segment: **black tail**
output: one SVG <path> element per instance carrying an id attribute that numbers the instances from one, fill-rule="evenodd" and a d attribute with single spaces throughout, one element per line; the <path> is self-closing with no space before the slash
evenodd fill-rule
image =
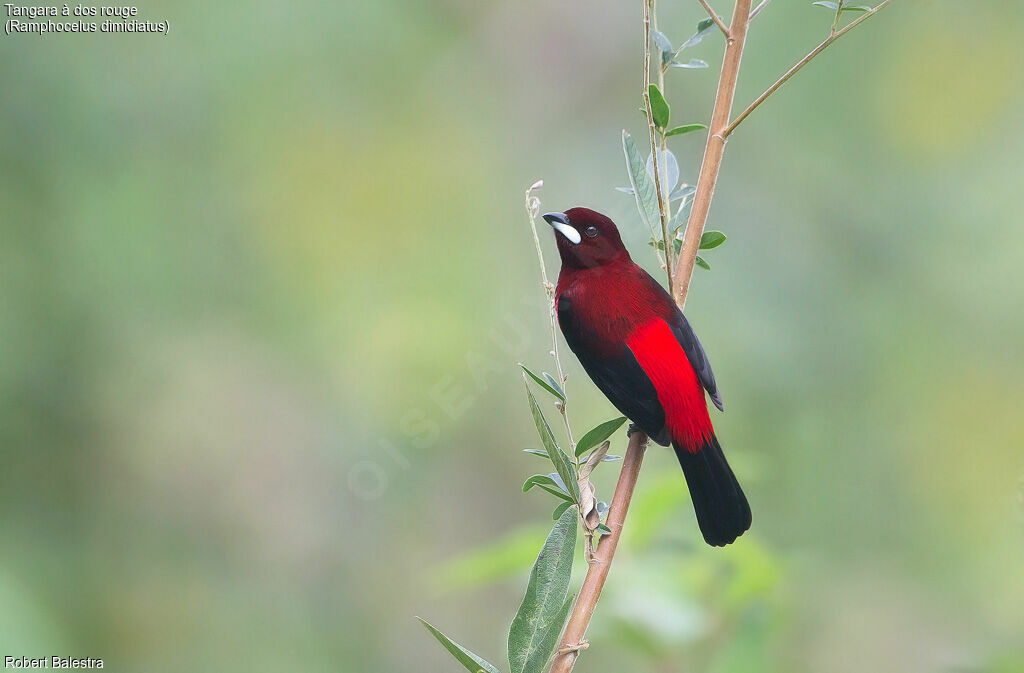
<path id="1" fill-rule="evenodd" d="M 683 470 L 690 492 L 699 526 L 706 542 L 713 546 L 723 546 L 731 543 L 750 527 L 752 519 L 750 507 L 738 482 L 727 462 L 716 437 L 712 436 L 695 454 L 673 442 L 676 455 Z"/>

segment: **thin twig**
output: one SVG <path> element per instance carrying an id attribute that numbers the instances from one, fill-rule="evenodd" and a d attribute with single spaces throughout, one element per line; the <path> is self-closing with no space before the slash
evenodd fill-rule
<path id="1" fill-rule="evenodd" d="M 698 0 L 722 32 L 728 39 L 729 35 L 729 29 L 727 28 L 722 20 L 706 0 Z"/>
<path id="2" fill-rule="evenodd" d="M 662 223 L 662 238 L 665 249 L 667 280 L 670 293 L 672 286 L 671 271 L 674 267 L 674 246 L 670 245 L 668 225 L 671 220 L 671 212 L 670 193 L 675 185 L 669 185 L 666 189 L 663 199 L 659 201 L 659 213 Z M 669 65 L 659 58 L 659 65 L 657 69 L 658 87 L 663 96 L 667 96 L 665 82 L 665 74 Z M 667 140 L 663 129 L 658 135 L 661 157 L 666 156 Z M 653 30 L 658 31 L 656 7 L 656 0 L 651 0 L 651 22 Z M 659 155 L 652 146 L 652 154 L 656 159 Z"/>
<path id="3" fill-rule="evenodd" d="M 762 10 L 764 8 L 768 5 L 771 0 L 762 0 L 751 12 L 749 16 L 749 20 L 753 20 Z"/>
<path id="4" fill-rule="evenodd" d="M 830 34 L 832 36 L 834 36 L 837 30 L 837 28 L 844 5 L 845 0 L 837 0 L 837 6 L 835 16 L 831 27 Z"/>
<path id="5" fill-rule="evenodd" d="M 773 93 L 816 56 L 839 38 L 861 23 L 877 13 L 889 4 L 891 0 L 885 0 L 877 6 L 866 12 L 846 26 L 832 34 L 805 56 L 759 96 L 739 115 L 729 124 L 724 133 L 725 137 L 729 136 L 736 128 L 746 118 Z"/>
<path id="6" fill-rule="evenodd" d="M 650 85 L 650 70 L 651 12 L 653 0 L 642 0 L 644 7 L 644 50 L 643 99 L 647 116 L 655 186 L 656 190 L 663 241 L 665 245 L 665 268 L 670 292 L 673 284 L 672 273 L 673 266 L 672 257 L 673 250 L 668 237 L 668 213 L 661 184 L 660 166 L 661 162 L 657 150 L 657 132 L 649 93 Z"/>
<path id="7" fill-rule="evenodd" d="M 698 250 L 720 169 L 725 146 L 725 130 L 728 126 L 750 17 L 751 0 L 736 0 L 720 76 L 711 123 L 695 193 L 679 257 L 674 272 L 674 297 L 680 308 L 684 305 Z"/>
<path id="8" fill-rule="evenodd" d="M 536 217 L 539 212 L 540 204 L 540 199 L 532 193 L 544 185 L 540 179 L 525 191 L 525 205 L 532 232 L 541 272 L 542 284 L 548 299 L 548 307 L 552 346 L 551 354 L 554 358 L 559 381 L 566 399 L 560 402 L 557 406 L 563 420 L 568 440 L 571 448 L 570 455 L 575 456 L 575 445 L 567 413 L 566 377 L 563 371 L 558 349 L 557 328 L 557 319 L 555 309 L 555 287 L 548 279 L 536 224 Z"/>

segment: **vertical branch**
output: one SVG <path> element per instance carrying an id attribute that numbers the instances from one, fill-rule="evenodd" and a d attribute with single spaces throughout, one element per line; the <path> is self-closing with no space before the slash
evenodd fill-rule
<path id="1" fill-rule="evenodd" d="M 650 69 L 651 17 L 654 0 L 642 0 L 644 7 L 643 21 L 644 31 L 644 48 L 643 97 L 648 123 L 655 186 L 662 232 L 662 237 L 665 248 L 666 273 L 670 293 L 673 286 L 673 254 L 674 250 L 668 235 L 668 205 L 661 186 L 660 163 L 658 155 L 657 131 L 650 99 Z M 659 62 L 659 78 L 661 70 Z"/>
<path id="2" fill-rule="evenodd" d="M 586 647 L 584 636 L 608 575 L 639 474 L 648 439 L 642 432 L 636 431 L 631 434 L 608 514 L 607 525 L 611 533 L 602 537 L 594 557 L 589 566 L 576 603 L 570 616 L 561 641 L 561 645 L 553 660 L 551 673 L 569 673 L 572 669 L 580 651 Z"/>
<path id="3" fill-rule="evenodd" d="M 726 142 L 726 137 L 751 11 L 751 0 L 736 0 L 720 76 L 710 128 L 695 194 L 679 258 L 673 274 L 674 280 L 673 296 L 680 307 L 684 305 L 700 241 L 704 228 L 717 181 Z"/>

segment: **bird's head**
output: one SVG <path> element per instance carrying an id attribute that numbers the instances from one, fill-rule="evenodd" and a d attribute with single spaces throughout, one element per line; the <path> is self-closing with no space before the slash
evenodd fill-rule
<path id="1" fill-rule="evenodd" d="M 629 260 L 629 256 L 623 244 L 616 226 L 608 217 L 587 208 L 576 207 L 563 212 L 553 212 L 542 215 L 554 230 L 557 245 L 563 265 L 578 268 L 594 267 L 621 260 Z"/>

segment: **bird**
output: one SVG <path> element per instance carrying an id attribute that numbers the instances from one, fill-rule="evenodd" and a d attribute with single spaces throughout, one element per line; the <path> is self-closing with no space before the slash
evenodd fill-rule
<path id="1" fill-rule="evenodd" d="M 724 455 L 711 423 L 706 396 L 720 411 L 725 408 L 706 353 L 686 318 L 667 291 L 631 258 L 612 219 L 589 208 L 576 207 L 569 210 L 544 214 L 543 219 L 552 227 L 562 264 L 555 289 L 556 316 L 566 342 L 596 386 L 622 414 L 656 443 L 673 448 L 688 486 L 699 528 L 707 544 L 718 547 L 728 545 L 750 528 L 752 517 L 748 501 Z"/>

